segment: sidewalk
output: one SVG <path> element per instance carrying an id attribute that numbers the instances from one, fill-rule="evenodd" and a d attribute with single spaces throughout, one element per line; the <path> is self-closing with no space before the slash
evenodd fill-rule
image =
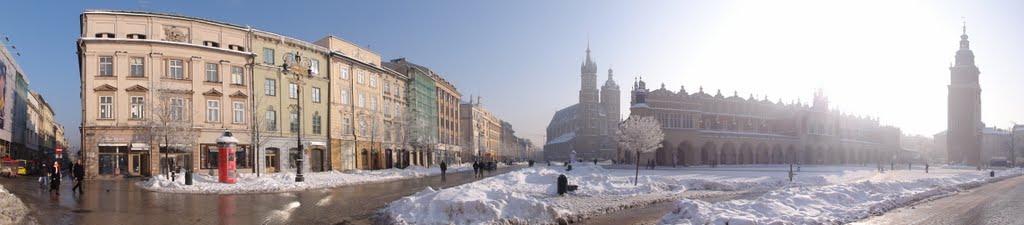
<path id="1" fill-rule="evenodd" d="M 387 203 L 419 191 L 427 187 L 444 188 L 479 180 L 472 177 L 472 172 L 448 174 L 447 181 L 441 181 L 440 176 L 432 176 L 369 184 L 346 186 L 336 188 L 265 194 L 226 194 L 222 195 L 159 193 L 144 190 L 133 184 L 139 179 L 117 180 L 98 180 L 86 181 L 84 195 L 70 193 L 71 185 L 63 184 L 61 196 L 52 195 L 39 187 L 34 178 L 0 178 L 0 184 L 24 201 L 31 211 L 30 215 L 41 224 L 274 224 L 336 224 L 346 221 L 356 224 L 370 224 L 373 213 Z M 492 176 L 523 168 L 518 166 L 505 167 L 486 175 Z"/>

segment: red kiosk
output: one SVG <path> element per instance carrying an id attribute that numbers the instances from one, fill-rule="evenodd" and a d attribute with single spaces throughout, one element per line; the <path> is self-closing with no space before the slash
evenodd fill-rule
<path id="1" fill-rule="evenodd" d="M 223 136 L 218 138 L 217 141 L 219 154 L 218 161 L 219 182 L 224 183 L 235 183 L 237 179 L 236 168 L 236 145 L 238 142 L 232 135 L 230 131 L 225 130 Z"/>

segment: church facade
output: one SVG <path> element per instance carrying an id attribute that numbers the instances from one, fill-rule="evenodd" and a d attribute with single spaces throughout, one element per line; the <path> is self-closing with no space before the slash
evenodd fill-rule
<path id="1" fill-rule="evenodd" d="M 982 165 L 981 156 L 982 130 L 984 126 L 981 119 L 981 102 L 980 95 L 981 91 L 979 80 L 980 70 L 975 64 L 975 57 L 969 46 L 968 35 L 966 35 L 966 26 L 961 37 L 959 48 L 955 56 L 955 64 L 950 66 L 950 84 L 948 88 L 948 111 L 946 141 L 949 163 L 976 166 Z"/>
<path id="2" fill-rule="evenodd" d="M 642 164 L 653 159 L 657 165 L 666 166 L 733 164 L 853 164 L 903 162 L 896 158 L 901 150 L 899 144 L 901 133 L 899 128 L 880 125 L 877 119 L 851 115 L 829 108 L 827 98 L 821 90 L 815 93 L 812 105 L 801 103 L 786 104 L 752 97 L 744 98 L 735 92 L 726 98 L 719 90 L 713 95 L 704 92 L 703 88 L 691 95 L 682 87 L 677 91 L 668 90 L 664 85 L 657 89 L 649 90 L 642 79 L 635 82 L 631 91 L 630 116 L 651 116 L 656 118 L 662 126 L 665 137 L 661 147 L 656 152 L 639 156 Z M 634 162 L 636 155 L 631 151 L 618 151 L 617 161 Z"/>
<path id="3" fill-rule="evenodd" d="M 608 70 L 607 79 L 599 90 L 597 86 L 597 66 L 590 56 L 590 49 L 588 45 L 585 59 L 581 66 L 581 80 L 578 103 L 557 111 L 546 129 L 547 142 L 544 146 L 544 155 L 546 160 L 553 161 L 562 161 L 569 160 L 571 152 L 575 151 L 576 159 L 587 160 L 608 160 L 614 158 L 618 144 L 616 133 L 618 124 L 621 120 L 620 109 L 620 93 L 619 86 L 613 81 L 612 69 Z"/>

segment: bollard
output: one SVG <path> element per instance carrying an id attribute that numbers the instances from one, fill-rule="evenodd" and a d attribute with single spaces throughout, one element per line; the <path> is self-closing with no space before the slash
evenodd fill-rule
<path id="1" fill-rule="evenodd" d="M 192 175 L 193 175 L 191 170 L 185 172 L 185 184 L 188 185 L 192 185 L 193 183 L 193 179 Z"/>
<path id="2" fill-rule="evenodd" d="M 567 177 L 563 174 L 557 178 L 557 193 L 560 195 L 565 195 L 563 194 L 567 192 L 567 185 L 568 187 L 567 181 Z"/>

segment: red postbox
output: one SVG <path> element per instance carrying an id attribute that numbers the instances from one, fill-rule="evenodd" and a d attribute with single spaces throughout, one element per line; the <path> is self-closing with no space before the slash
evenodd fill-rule
<path id="1" fill-rule="evenodd" d="M 237 179 L 236 168 L 236 145 L 238 141 L 232 135 L 231 131 L 225 131 L 223 135 L 217 139 L 218 149 L 219 153 L 218 162 L 219 182 L 224 183 L 235 183 Z"/>

